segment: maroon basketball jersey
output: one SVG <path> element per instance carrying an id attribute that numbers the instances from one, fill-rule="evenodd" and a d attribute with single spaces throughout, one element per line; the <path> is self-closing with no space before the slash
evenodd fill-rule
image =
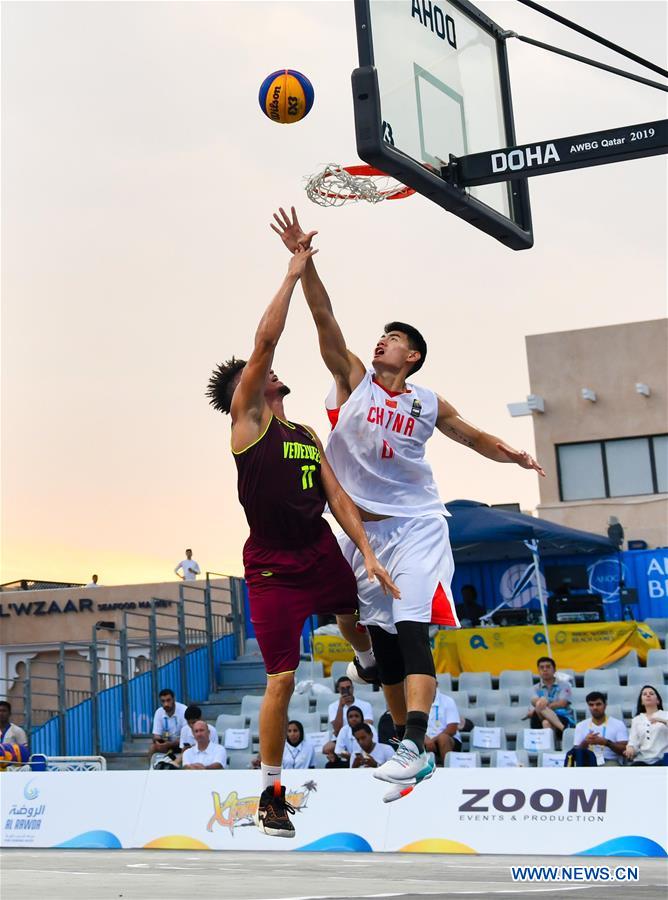
<path id="1" fill-rule="evenodd" d="M 238 472 L 238 494 L 250 527 L 250 541 L 277 548 L 292 548 L 311 543 L 317 539 L 327 525 L 322 516 L 326 501 L 321 481 L 320 464 L 320 452 L 310 432 L 302 425 L 282 421 L 273 415 L 268 426 L 261 438 L 245 450 L 234 454 Z"/>

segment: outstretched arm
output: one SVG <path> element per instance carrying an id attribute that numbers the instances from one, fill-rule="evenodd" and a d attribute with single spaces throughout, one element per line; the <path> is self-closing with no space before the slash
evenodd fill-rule
<path id="1" fill-rule="evenodd" d="M 517 464 L 524 468 L 534 470 L 544 477 L 545 473 L 541 466 L 525 451 L 518 451 L 508 445 L 499 438 L 481 430 L 462 418 L 456 409 L 439 395 L 438 400 L 438 412 L 436 426 L 444 435 L 474 450 L 484 456 L 496 462 Z"/>
<path id="2" fill-rule="evenodd" d="M 276 347 L 284 329 L 291 298 L 296 284 L 302 275 L 306 263 L 318 250 L 298 248 L 291 258 L 287 273 L 278 291 L 265 311 L 256 330 L 254 347 L 250 357 L 242 372 L 241 378 L 233 396 L 231 411 L 233 423 L 232 445 L 235 450 L 242 449 L 259 436 L 261 428 L 266 425 L 270 414 L 265 402 L 265 391 Z"/>
<path id="3" fill-rule="evenodd" d="M 347 348 L 344 336 L 334 315 L 330 299 L 312 261 L 308 260 L 302 279 L 302 286 L 317 329 L 321 355 L 337 386 L 337 402 L 339 406 L 346 400 L 364 377 L 365 368 L 360 359 Z M 309 247 L 316 231 L 305 233 L 298 222 L 295 208 L 291 207 L 292 220 L 281 207 L 278 214 L 274 214 L 275 223 L 270 226 L 281 238 L 286 247 L 293 253 L 298 246 Z"/>

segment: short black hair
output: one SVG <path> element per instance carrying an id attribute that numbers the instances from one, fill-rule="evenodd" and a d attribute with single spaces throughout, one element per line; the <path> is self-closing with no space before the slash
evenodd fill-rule
<path id="1" fill-rule="evenodd" d="M 556 671 L 557 666 L 555 661 L 551 657 L 543 656 L 537 660 L 536 666 L 539 666 L 541 663 L 546 662 L 550 663 Z"/>
<path id="2" fill-rule="evenodd" d="M 353 729 L 352 730 L 353 735 L 358 733 L 360 731 L 366 731 L 369 735 L 374 736 L 371 727 L 366 722 L 362 722 Z"/>
<path id="3" fill-rule="evenodd" d="M 337 680 L 335 684 L 336 692 L 339 692 L 340 684 L 345 681 L 350 682 L 352 685 L 352 679 L 347 675 L 341 675 Z"/>
<path id="4" fill-rule="evenodd" d="M 229 414 L 234 390 L 234 381 L 236 376 L 247 364 L 247 360 L 237 359 L 234 356 L 230 359 L 217 365 L 209 379 L 206 392 L 210 405 L 219 411 Z"/>
<path id="5" fill-rule="evenodd" d="M 159 693 L 159 698 L 165 696 L 170 696 L 175 699 L 175 695 L 173 690 L 168 688 L 163 688 Z"/>
<path id="6" fill-rule="evenodd" d="M 607 695 L 599 691 L 593 691 L 586 695 L 585 699 L 587 703 L 592 702 L 599 700 L 607 704 Z"/>
<path id="7" fill-rule="evenodd" d="M 0 700 L 0 706 L 3 706 L 7 708 L 9 714 L 11 714 L 12 709 L 11 704 L 9 701 L 5 700 Z"/>
<path id="8" fill-rule="evenodd" d="M 195 705 L 191 705 L 186 708 L 184 715 L 185 721 L 197 720 L 202 719 L 202 713 L 201 708 Z"/>
<path id="9" fill-rule="evenodd" d="M 346 718 L 348 718 L 349 714 L 353 711 L 357 712 L 361 716 L 362 720 L 364 720 L 364 716 L 363 712 L 361 708 L 355 705 L 351 705 L 346 711 Z"/>
<path id="10" fill-rule="evenodd" d="M 647 687 L 654 691 L 658 699 L 658 709 L 663 709 L 662 699 L 657 689 L 652 685 L 643 685 L 639 693 L 636 712 L 636 715 L 640 715 L 641 713 L 645 712 L 645 707 L 642 701 L 642 693 Z"/>
<path id="11" fill-rule="evenodd" d="M 411 367 L 408 374 L 413 374 L 421 368 L 425 361 L 427 353 L 427 345 L 425 340 L 421 333 L 414 327 L 406 323 L 398 321 L 394 321 L 384 325 L 384 333 L 386 334 L 392 331 L 398 331 L 406 334 L 411 349 L 417 351 L 421 354 L 421 358 Z"/>

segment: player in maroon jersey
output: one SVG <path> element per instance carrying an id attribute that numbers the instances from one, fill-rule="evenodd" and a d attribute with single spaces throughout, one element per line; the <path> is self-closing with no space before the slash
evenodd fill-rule
<path id="1" fill-rule="evenodd" d="M 232 450 L 238 470 L 238 492 L 251 530 L 244 548 L 243 557 L 252 621 L 267 670 L 267 685 L 259 722 L 263 782 L 256 823 L 265 834 L 292 838 L 295 830 L 287 814 L 293 811 L 285 799 L 285 788 L 280 785 L 282 759 L 286 737 L 287 708 L 294 688 L 294 672 L 299 664 L 300 638 L 305 620 L 312 614 L 336 613 L 351 614 L 357 610 L 357 583 L 323 515 L 325 503 L 364 557 L 368 577 L 398 598 L 399 592 L 371 550 L 357 508 L 341 488 L 326 459 L 320 441 L 310 428 L 287 420 L 282 403 L 289 390 L 272 371 L 273 356 L 285 324 L 292 293 L 314 251 L 298 249 L 291 258 L 287 274 L 260 321 L 249 361 L 233 359 L 215 369 L 206 391 L 213 407 L 232 416 Z"/>

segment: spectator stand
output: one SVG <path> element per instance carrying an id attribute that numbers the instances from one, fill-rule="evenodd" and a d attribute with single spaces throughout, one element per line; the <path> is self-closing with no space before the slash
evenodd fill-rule
<path id="1" fill-rule="evenodd" d="M 232 659 L 244 649 L 243 625 L 243 580 L 230 577 L 225 587 L 211 582 L 219 573 L 207 572 L 205 584 L 181 584 L 175 611 L 159 598 L 152 598 L 145 608 L 124 612 L 122 627 L 117 629 L 113 623 L 100 621 L 92 627 L 90 643 L 60 642 L 57 661 L 40 660 L 39 671 L 31 672 L 31 659 L 25 661 L 25 675 L 0 681 L 0 695 L 12 696 L 14 714 L 28 735 L 32 752 L 61 757 L 112 755 L 121 753 L 126 742 L 149 735 L 158 692 L 164 686 L 172 687 L 178 699 L 202 703 L 218 685 L 218 671 L 223 661 Z"/>

